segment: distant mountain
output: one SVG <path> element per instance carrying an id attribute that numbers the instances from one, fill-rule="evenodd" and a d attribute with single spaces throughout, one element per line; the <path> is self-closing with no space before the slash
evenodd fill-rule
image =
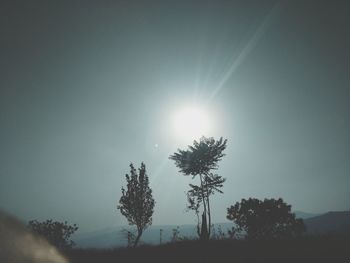
<path id="1" fill-rule="evenodd" d="M 335 234 L 350 235 L 350 211 L 344 211 L 342 212 L 329 212 L 325 214 L 305 219 L 304 222 L 307 228 L 307 232 L 311 234 Z"/>
<path id="2" fill-rule="evenodd" d="M 107 228 L 91 232 L 83 233 L 76 233 L 73 238 L 74 242 L 76 243 L 77 247 L 86 248 L 105 248 L 125 246 L 127 245 L 127 236 L 125 231 L 132 230 L 129 226 L 125 227 L 120 226 L 116 228 Z M 141 243 L 154 244 L 160 244 L 160 229 L 162 229 L 162 244 L 170 241 L 172 236 L 173 230 L 178 228 L 179 233 L 179 237 L 193 238 L 197 238 L 196 230 L 196 226 L 188 224 L 189 225 L 182 225 L 178 226 L 174 225 L 157 225 L 149 227 L 143 234 L 141 238 Z M 223 232 L 225 232 L 232 227 L 232 223 L 222 223 L 218 224 L 214 224 L 215 231 L 218 232 L 219 226 Z"/>
<path id="3" fill-rule="evenodd" d="M 298 218 L 305 219 L 317 216 L 318 216 L 321 214 L 309 213 L 301 211 L 294 211 L 294 213 L 297 219 Z"/>
<path id="4" fill-rule="evenodd" d="M 297 211 L 295 211 L 296 217 L 299 218 L 303 218 L 305 224 L 307 228 L 307 233 L 312 234 L 341 234 L 350 235 L 350 211 L 342 212 L 329 212 L 325 214 L 315 216 L 313 214 Z M 86 233 L 76 233 L 73 239 L 76 243 L 78 247 L 85 248 L 105 248 L 127 246 L 126 230 L 133 230 L 128 226 L 124 227 L 120 226 L 115 228 L 108 228 Z M 194 238 L 197 237 L 196 230 L 196 225 L 182 225 L 178 226 L 174 225 L 157 225 L 149 227 L 144 233 L 141 238 L 141 243 L 154 244 L 160 244 L 160 229 L 162 229 L 162 244 L 170 241 L 172 236 L 173 230 L 178 227 L 180 237 Z M 232 228 L 232 223 L 226 222 L 228 223 L 222 223 L 214 224 L 216 233 L 220 227 L 223 232 L 227 233 L 227 230 Z"/>

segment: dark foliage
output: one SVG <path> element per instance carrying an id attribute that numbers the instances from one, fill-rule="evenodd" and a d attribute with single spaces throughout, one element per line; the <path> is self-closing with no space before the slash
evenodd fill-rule
<path id="1" fill-rule="evenodd" d="M 34 220 L 29 221 L 28 226 L 29 229 L 34 232 L 45 238 L 48 242 L 60 249 L 65 249 L 72 248 L 75 244 L 70 238 L 73 233 L 78 230 L 77 224 L 70 225 L 65 221 L 64 223 L 56 221 L 50 219 L 43 222 L 41 222 Z"/>
<path id="2" fill-rule="evenodd" d="M 199 142 L 194 141 L 193 146 L 189 146 L 189 150 L 179 150 L 168 158 L 175 161 L 175 165 L 180 168 L 180 172 L 186 175 L 192 175 L 192 178 L 199 176 L 200 180 L 200 185 L 190 184 L 189 183 L 190 189 L 187 193 L 188 204 L 187 209 L 195 211 L 197 218 L 197 232 L 200 238 L 204 240 L 208 240 L 210 236 L 211 232 L 210 196 L 216 192 L 223 193 L 220 189 L 225 181 L 225 179 L 218 175 L 211 173 L 212 170 L 216 170 L 218 167 L 218 163 L 224 155 L 223 151 L 225 150 L 227 141 L 222 138 L 216 141 L 214 138 L 210 138 L 202 137 Z M 200 208 L 203 204 L 203 212 L 200 217 Z"/>
<path id="3" fill-rule="evenodd" d="M 134 241 L 134 247 L 136 246 L 143 232 L 146 228 L 152 224 L 152 214 L 153 216 L 155 202 L 152 196 L 152 191 L 149 185 L 149 181 L 148 177 L 146 173 L 146 167 L 144 163 L 142 163 L 138 174 L 132 163 L 130 166 L 130 175 L 126 174 L 127 190 L 122 187 L 122 195 L 119 201 L 119 205 L 116 207 L 120 210 L 121 214 L 127 218 L 129 225 L 135 225 L 137 229 L 137 235 Z"/>
<path id="4" fill-rule="evenodd" d="M 247 199 L 249 200 L 243 199 L 227 209 L 227 219 L 233 221 L 235 225 L 233 229 L 233 233 L 240 233 L 244 232 L 247 238 L 252 239 L 279 238 L 289 237 L 299 235 L 305 231 L 305 227 L 302 219 L 296 219 L 294 214 L 291 211 L 291 206 L 286 204 L 282 199 L 264 199 L 263 201 L 253 198 Z"/>
<path id="5" fill-rule="evenodd" d="M 175 161 L 175 165 L 180 168 L 180 172 L 186 175 L 192 175 L 193 177 L 202 174 L 209 174 L 211 170 L 214 170 L 218 168 L 218 163 L 222 158 L 224 156 L 223 152 L 226 147 L 227 140 L 223 140 L 222 136 L 218 141 L 213 138 L 202 137 L 199 142 L 195 140 L 192 147 L 190 145 L 188 150 L 184 150 L 178 149 L 179 150 L 168 158 Z"/>

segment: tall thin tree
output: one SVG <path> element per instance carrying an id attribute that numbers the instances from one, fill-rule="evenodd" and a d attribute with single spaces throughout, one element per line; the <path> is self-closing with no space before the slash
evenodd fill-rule
<path id="1" fill-rule="evenodd" d="M 142 234 L 146 228 L 152 224 L 152 214 L 153 216 L 155 202 L 152 195 L 152 191 L 149 185 L 149 181 L 148 177 L 146 173 L 146 167 L 144 163 L 141 163 L 141 168 L 139 168 L 139 174 L 131 162 L 130 167 L 130 175 L 126 174 L 127 189 L 122 188 L 122 195 L 119 201 L 119 205 L 116 207 L 120 210 L 121 214 L 127 218 L 129 225 L 135 225 L 137 229 L 137 235 L 134 242 L 134 247 L 136 247 L 139 241 Z"/>
<path id="2" fill-rule="evenodd" d="M 227 139 L 223 140 L 222 136 L 219 140 L 211 138 L 202 137 L 199 142 L 195 140 L 193 146 L 189 146 L 188 150 L 182 150 L 180 149 L 168 158 L 175 161 L 175 165 L 179 168 L 181 173 L 185 175 L 191 175 L 193 179 L 199 176 L 199 185 L 191 184 L 189 185 L 191 189 L 187 192 L 187 198 L 189 203 L 188 208 L 195 211 L 198 220 L 197 231 L 201 239 L 209 239 L 211 232 L 211 223 L 210 196 L 217 192 L 223 193 L 220 189 L 225 181 L 225 178 L 211 172 L 218 169 L 218 163 L 225 154 L 222 152 L 226 149 Z M 200 205 L 203 205 L 203 211 L 200 223 L 199 209 Z"/>

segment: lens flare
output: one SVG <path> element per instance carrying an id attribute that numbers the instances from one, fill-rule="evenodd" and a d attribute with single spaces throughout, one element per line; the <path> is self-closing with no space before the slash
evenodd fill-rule
<path id="1" fill-rule="evenodd" d="M 182 109 L 174 114 L 173 123 L 173 129 L 176 136 L 178 138 L 189 142 L 198 139 L 202 136 L 207 136 L 210 131 L 210 126 L 209 117 L 207 113 L 203 110 L 199 108 L 195 107 L 190 107 Z"/>

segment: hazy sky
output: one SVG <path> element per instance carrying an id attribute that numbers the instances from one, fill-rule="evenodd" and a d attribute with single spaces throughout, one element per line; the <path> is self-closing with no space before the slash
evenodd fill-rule
<path id="1" fill-rule="evenodd" d="M 350 51 L 350 4 L 346 1 L 217 1 L 85 1 L 80 3 L 67 1 L 0 1 L 0 208 L 24 220 L 53 218 L 79 224 L 82 231 L 127 223 L 116 208 L 130 163 L 139 166 L 141 161 L 145 162 L 156 202 L 153 224 L 180 224 L 196 222 L 193 214 L 185 212 L 187 185 L 192 178 L 181 176 L 168 156 L 187 143 L 174 132 L 172 124 L 173 115 L 185 107 L 194 104 L 208 112 L 210 123 L 210 136 L 228 138 L 226 155 L 220 164 L 219 174 L 227 178 L 223 195 L 216 195 L 212 202 L 214 222 L 225 222 L 227 207 L 245 197 L 282 197 L 297 210 L 314 213 L 350 209 Z"/>

